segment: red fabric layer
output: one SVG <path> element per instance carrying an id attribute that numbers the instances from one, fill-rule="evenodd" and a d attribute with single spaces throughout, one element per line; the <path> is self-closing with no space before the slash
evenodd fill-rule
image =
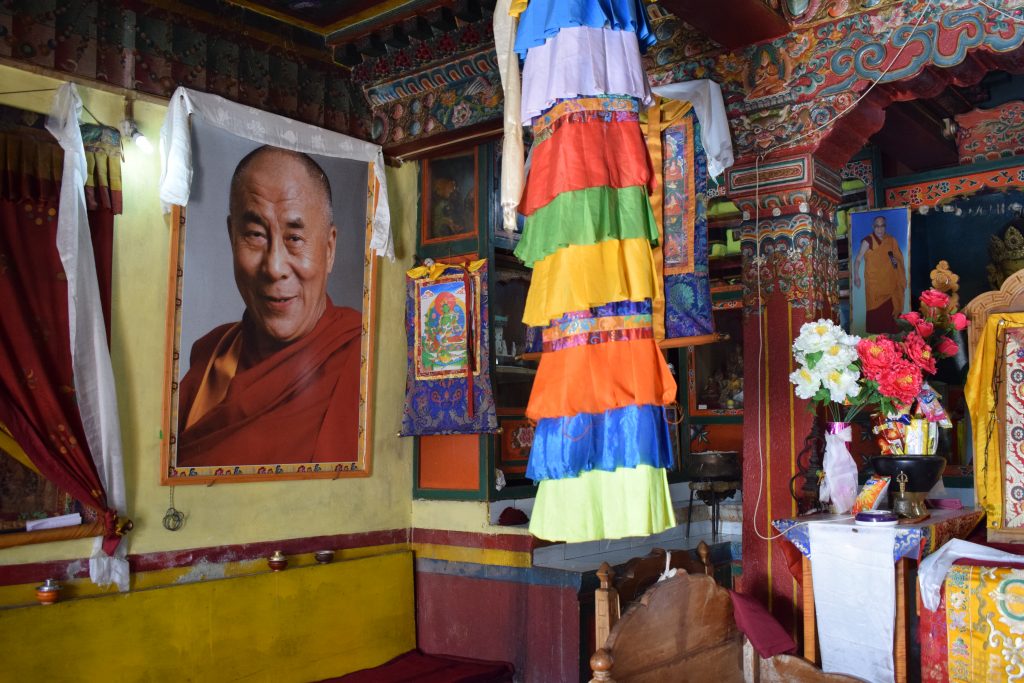
<path id="1" fill-rule="evenodd" d="M 533 150 L 530 170 L 519 205 L 520 214 L 529 215 L 549 203 L 560 193 L 594 187 L 607 186 L 620 189 L 633 186 L 648 185 L 649 192 L 654 190 L 655 179 L 645 143 L 638 122 L 586 122 L 562 126 L 547 140 Z"/>
<path id="2" fill-rule="evenodd" d="M 104 548 L 111 553 L 119 539 L 113 532 L 116 516 L 108 511 L 104 489 L 89 451 L 76 399 L 70 347 L 67 279 L 56 247 L 57 198 L 45 202 L 0 200 L 0 328 L 0 418 L 37 469 L 49 481 L 101 515 L 109 532 Z M 91 229 L 110 231 L 105 235 L 93 236 L 94 243 L 112 242 L 112 215 L 108 212 L 93 212 Z M 109 282 L 109 257 L 106 265 L 97 264 L 101 282 Z M 105 311 L 109 311 L 109 298 L 102 303 Z M 102 295 L 109 297 L 109 286 Z"/>
<path id="3" fill-rule="evenodd" d="M 654 338 L 579 346 L 543 354 L 535 379 L 526 414 L 532 420 L 588 413 L 595 414 L 630 405 L 667 405 L 675 400 L 677 385 Z"/>
<path id="4" fill-rule="evenodd" d="M 415 650 L 399 656 L 381 666 L 322 681 L 321 683 L 343 682 L 348 683 L 512 683 L 514 668 L 509 663 L 468 659 L 450 656 L 431 656 Z"/>

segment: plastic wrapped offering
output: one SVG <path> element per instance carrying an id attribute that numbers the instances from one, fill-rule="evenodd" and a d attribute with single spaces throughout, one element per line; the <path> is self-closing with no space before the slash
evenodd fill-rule
<path id="1" fill-rule="evenodd" d="M 890 476 L 873 475 L 866 482 L 858 495 L 854 504 L 852 512 L 855 515 L 863 511 L 878 509 L 885 498 L 890 482 Z"/>

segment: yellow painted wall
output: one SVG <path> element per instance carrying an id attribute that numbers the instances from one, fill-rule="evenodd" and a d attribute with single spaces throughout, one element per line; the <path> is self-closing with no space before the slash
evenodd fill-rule
<path id="1" fill-rule="evenodd" d="M 404 325 L 405 289 L 404 272 L 410 266 L 414 247 L 417 196 L 415 163 L 388 170 L 392 217 L 399 258 L 395 263 L 380 262 L 378 292 L 377 374 L 372 477 L 365 478 L 175 487 L 175 506 L 186 514 L 185 526 L 178 532 L 167 532 L 160 523 L 168 506 L 169 488 L 159 484 L 160 468 L 165 317 L 169 235 L 168 222 L 160 210 L 157 192 L 159 155 L 146 156 L 130 144 L 125 146 L 124 179 L 124 213 L 115 221 L 112 350 L 122 428 L 129 515 L 136 524 L 129 538 L 129 552 L 140 553 L 410 527 L 411 516 L 412 440 L 398 438 L 405 381 L 406 355 Z M 82 540 L 23 547 L 0 551 L 0 565 L 88 557 L 93 541 Z M 123 115 L 122 97 L 79 85 L 84 104 L 105 124 L 116 125 Z M 0 65 L 0 80 L 4 91 L 56 87 L 61 81 Z M 143 133 L 156 143 L 166 107 L 137 101 L 134 112 Z M 0 96 L 0 103 L 43 112 L 49 109 L 53 92 Z"/>
<path id="2" fill-rule="evenodd" d="M 257 682 L 315 681 L 378 665 L 415 647 L 412 553 L 402 552 L 335 563 L 153 590 L 5 610 L 0 615 L 0 639 L 6 652 L 19 655 L 5 658 L 0 679 L 14 681 L 72 681 L 83 680 L 172 682 L 243 680 Z"/>

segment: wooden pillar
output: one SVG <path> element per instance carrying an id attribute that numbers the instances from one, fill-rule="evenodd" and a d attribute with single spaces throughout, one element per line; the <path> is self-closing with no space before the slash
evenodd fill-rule
<path id="1" fill-rule="evenodd" d="M 744 403 L 742 591 L 757 596 L 799 639 L 800 589 L 790 569 L 785 539 L 777 538 L 771 520 L 796 516 L 796 503 L 790 494 L 790 482 L 796 472 L 796 459 L 813 424 L 806 402 L 795 397 L 788 378 L 793 369 L 792 344 L 803 323 L 832 315 L 838 299 L 838 270 L 834 238 L 833 214 L 841 190 L 839 173 L 807 154 L 762 161 L 756 169 L 753 165 L 733 168 L 727 176 L 728 195 L 743 212 L 742 251 L 744 289 Z"/>

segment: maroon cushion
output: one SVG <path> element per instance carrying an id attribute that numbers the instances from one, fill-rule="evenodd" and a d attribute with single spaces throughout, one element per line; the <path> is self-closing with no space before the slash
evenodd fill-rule
<path id="1" fill-rule="evenodd" d="M 729 590 L 732 601 L 734 618 L 739 629 L 745 635 L 762 658 L 769 658 L 778 654 L 788 654 L 796 651 L 797 645 L 791 636 L 757 599 Z"/>
<path id="2" fill-rule="evenodd" d="M 397 657 L 386 663 L 374 668 L 351 673 L 342 677 L 327 679 L 323 682 L 367 683 L 512 683 L 514 668 L 511 664 L 506 663 L 447 656 L 428 655 L 417 650 L 413 650 Z"/>

